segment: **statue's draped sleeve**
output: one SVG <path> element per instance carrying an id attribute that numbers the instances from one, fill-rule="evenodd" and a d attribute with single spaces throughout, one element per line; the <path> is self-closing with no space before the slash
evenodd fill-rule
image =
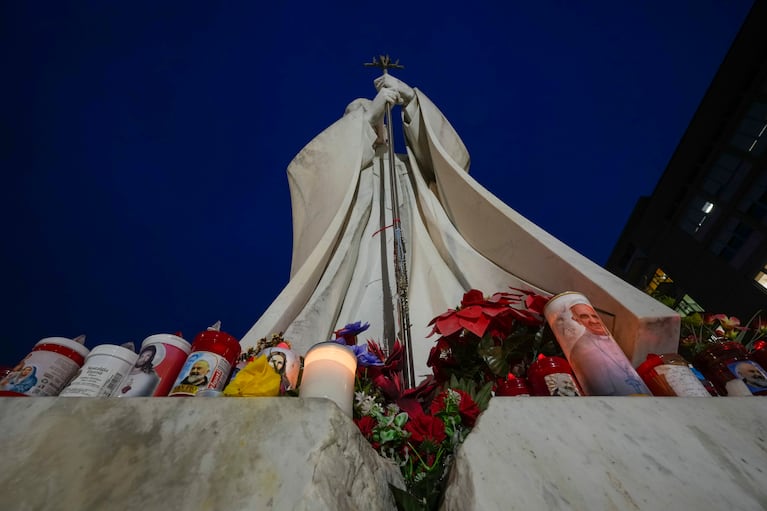
<path id="1" fill-rule="evenodd" d="M 433 179 L 433 164 L 431 156 L 431 147 L 433 143 L 428 140 L 435 137 L 438 139 L 437 145 L 457 168 L 468 171 L 470 162 L 469 154 L 458 134 L 440 110 L 419 89 L 415 89 L 415 98 L 403 110 L 403 124 L 407 143 L 418 162 L 419 167 L 428 179 Z"/>
<path id="2" fill-rule="evenodd" d="M 258 339 L 286 330 L 305 306 L 321 278 L 346 223 L 348 212 L 354 199 L 361 169 L 371 161 L 374 155 L 373 144 L 376 138 L 375 132 L 365 118 L 362 110 L 357 110 L 341 118 L 309 142 L 289 164 L 288 170 L 293 216 L 293 250 L 290 281 L 241 341 L 242 346 L 256 345 Z"/>
<path id="3" fill-rule="evenodd" d="M 565 290 L 577 290 L 587 296 L 604 317 L 609 317 L 613 334 L 635 364 L 641 362 L 648 351 L 665 345 L 676 348 L 668 339 L 678 338 L 679 324 L 678 314 L 612 274 L 560 241 L 504 203 L 468 175 L 468 159 L 460 139 L 436 106 L 422 93 L 416 89 L 416 95 L 404 112 L 405 132 L 419 165 L 433 172 L 433 188 L 450 221 L 464 239 L 478 252 L 502 269 L 537 287 L 554 293 Z M 512 175 L 512 169 L 504 168 L 502 161 L 497 170 Z"/>
<path id="4" fill-rule="evenodd" d="M 367 165 L 373 157 L 373 144 L 376 138 L 375 132 L 365 119 L 361 108 L 341 118 L 308 143 L 292 161 L 287 170 L 290 189 L 293 217 L 293 249 L 291 269 L 291 279 L 309 259 L 312 263 L 324 266 L 343 227 L 345 218 L 353 199 L 359 177 L 360 169 Z"/>

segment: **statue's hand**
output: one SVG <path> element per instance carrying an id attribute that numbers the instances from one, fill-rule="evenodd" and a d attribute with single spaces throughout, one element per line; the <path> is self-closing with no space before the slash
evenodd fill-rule
<path id="1" fill-rule="evenodd" d="M 381 88 L 366 112 L 366 118 L 371 125 L 377 125 L 381 119 L 385 110 L 385 106 L 387 103 L 392 104 L 396 104 L 400 102 L 400 97 L 396 90 L 389 88 Z"/>
<path id="2" fill-rule="evenodd" d="M 412 88 L 402 81 L 387 73 L 374 80 L 374 84 L 377 90 L 379 91 L 386 88 L 396 90 L 401 99 L 401 103 L 405 105 L 409 103 L 414 98 L 414 92 Z"/>

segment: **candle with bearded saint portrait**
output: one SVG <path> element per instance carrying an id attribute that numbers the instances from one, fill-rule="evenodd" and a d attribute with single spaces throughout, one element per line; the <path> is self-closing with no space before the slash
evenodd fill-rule
<path id="1" fill-rule="evenodd" d="M 586 395 L 603 396 L 652 395 L 625 354 L 607 329 L 598 313 L 585 296 L 576 292 L 565 292 L 553 297 L 544 308 L 544 314 L 576 377 Z"/>
<path id="2" fill-rule="evenodd" d="M 220 321 L 196 336 L 192 345 L 192 350 L 180 372 L 173 386 L 169 396 L 195 396 L 199 390 L 210 389 L 218 391 L 223 390 L 227 382 L 233 366 L 241 351 L 239 341 L 229 334 L 220 330 Z"/>
<path id="3" fill-rule="evenodd" d="M 148 337 L 143 341 L 139 355 L 134 366 L 114 394 L 113 397 L 167 396 L 182 369 L 185 362 L 191 350 L 191 346 L 178 331 L 177 335 L 165 334 L 155 334 Z"/>

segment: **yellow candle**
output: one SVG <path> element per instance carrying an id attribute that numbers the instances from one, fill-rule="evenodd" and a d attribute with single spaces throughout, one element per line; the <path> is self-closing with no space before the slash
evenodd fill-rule
<path id="1" fill-rule="evenodd" d="M 329 399 L 334 402 L 343 412 L 352 418 L 353 412 L 354 380 L 357 362 L 354 352 L 349 348 L 336 342 L 329 341 L 316 344 L 307 352 L 304 363 L 304 368 L 299 393 L 299 397 L 321 397 Z"/>

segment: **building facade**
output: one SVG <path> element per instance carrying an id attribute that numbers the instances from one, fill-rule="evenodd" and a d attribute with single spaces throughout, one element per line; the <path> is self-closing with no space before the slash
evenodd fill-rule
<path id="1" fill-rule="evenodd" d="M 699 311 L 736 315 L 744 321 L 759 310 L 767 311 L 767 29 L 767 2 L 755 2 L 651 196 L 640 198 L 606 265 L 607 269 L 639 288 L 657 296 L 683 314 Z"/>

